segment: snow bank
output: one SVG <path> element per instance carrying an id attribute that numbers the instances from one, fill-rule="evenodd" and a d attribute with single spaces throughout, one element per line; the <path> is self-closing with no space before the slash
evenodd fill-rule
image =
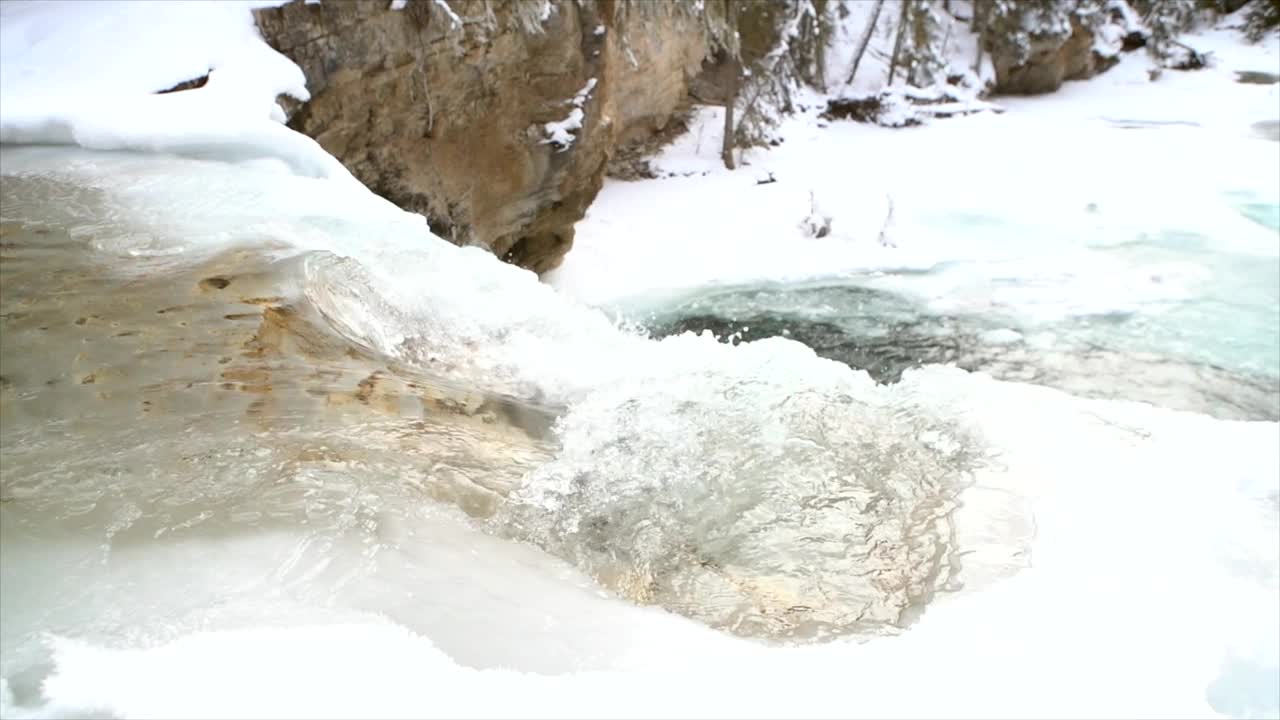
<path id="1" fill-rule="evenodd" d="M 337 179 L 359 185 L 343 166 L 312 140 L 283 127 L 284 114 L 276 100 L 281 95 L 308 100 L 304 74 L 294 63 L 264 44 L 256 29 L 250 9 L 273 3 L 240 1 L 223 2 L 75 2 L 7 3 L 0 5 L 0 144 L 75 144 L 94 149 L 163 152 L 236 162 L 269 159 L 302 176 Z M 204 87 L 170 94 L 154 94 L 207 75 Z"/>

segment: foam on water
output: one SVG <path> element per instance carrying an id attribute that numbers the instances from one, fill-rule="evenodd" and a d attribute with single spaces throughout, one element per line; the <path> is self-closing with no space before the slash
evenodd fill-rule
<path id="1" fill-rule="evenodd" d="M 1189 299 L 1160 309 L 1030 321 L 1007 309 L 979 312 L 963 307 L 939 308 L 895 289 L 913 281 L 913 277 L 860 276 L 839 281 L 763 285 L 705 291 L 650 313 L 645 324 L 657 335 L 708 330 L 732 342 L 779 336 L 805 343 L 821 355 L 868 371 L 877 381 L 896 382 L 904 369 L 930 363 L 954 363 L 966 369 L 992 373 L 998 378 L 1049 385 L 1090 397 L 1147 401 L 1174 409 L 1191 410 L 1226 419 L 1280 419 L 1280 318 L 1275 315 L 1280 301 L 1266 299 L 1280 288 L 1280 268 L 1237 268 L 1235 294 L 1223 288 L 1211 296 Z M 1019 288 L 1012 275 L 1003 281 L 1005 289 Z"/>
<path id="2" fill-rule="evenodd" d="M 131 499 L 141 475 L 82 474 L 85 491 L 15 473 L 9 457 L 39 457 L 43 434 L 5 427 L 5 483 L 58 519 L 48 527 L 15 523 L 21 504 L 5 503 L 2 676 L 6 717 L 99 713 L 118 716 L 640 716 L 1200 715 L 1274 711 L 1265 701 L 1276 666 L 1273 610 L 1277 595 L 1280 440 L 1276 424 L 1227 422 L 1135 404 L 1095 401 L 938 366 L 908 372 L 890 388 L 782 338 L 735 347 L 690 334 L 655 342 L 617 329 L 603 314 L 568 301 L 527 273 L 432 237 L 422 219 L 322 181 L 199 161 L 41 149 L 3 150 L 4 168 L 95 196 L 51 222 L 33 194 L 4 198 L 3 220 L 61 226 L 96 247 L 103 268 L 162 272 L 234 246 L 298 260 L 297 289 L 344 341 L 443 380 L 562 407 L 554 458 L 525 473 L 500 527 L 578 566 L 482 531 L 407 489 L 414 476 L 403 445 L 382 445 L 389 458 L 331 465 L 307 480 L 329 499 L 319 535 L 290 520 L 264 525 L 247 514 L 196 545 L 155 541 L 148 505 L 168 492 Z M 178 503 L 194 513 L 229 486 L 247 511 L 298 510 L 297 498 L 261 494 L 274 470 L 251 483 L 191 485 L 184 472 L 148 476 L 195 492 Z M 776 638 L 776 610 L 794 637 L 859 633 L 821 645 L 786 647 L 734 638 L 676 615 L 621 602 L 578 572 L 641 602 L 656 602 L 708 623 Z M 274 433 L 222 428 L 249 448 L 269 447 Z M 252 466 L 213 459 L 190 470 Z M 106 504 L 75 510 L 89 490 Z M 69 587 L 82 602 L 55 601 Z"/>
<path id="3" fill-rule="evenodd" d="M 557 427 L 564 443 L 555 460 L 531 473 L 498 520 L 523 537 L 585 568 L 626 597 L 660 605 L 739 634 L 772 637 L 826 638 L 842 634 L 888 632 L 901 626 L 938 591 L 954 588 L 957 558 L 951 514 L 973 470 L 984 458 L 982 442 L 948 409 L 814 360 L 793 343 L 774 340 L 737 348 L 715 363 L 697 362 L 609 386 L 574 404 Z M 686 335 L 658 344 L 668 354 L 682 354 L 699 339 Z"/>

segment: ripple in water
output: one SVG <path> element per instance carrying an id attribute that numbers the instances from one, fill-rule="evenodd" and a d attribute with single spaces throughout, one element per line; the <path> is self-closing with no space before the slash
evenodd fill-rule
<path id="1" fill-rule="evenodd" d="M 958 495 L 983 459 L 982 443 L 963 423 L 929 408 L 893 388 L 875 385 L 862 377 L 794 393 L 795 385 L 771 380 L 762 366 L 758 372 L 688 374 L 655 387 L 618 387 L 597 394 L 571 409 L 557 426 L 564 447 L 556 458 L 529 474 L 496 519 L 504 532 L 529 541 L 582 567 L 608 587 L 635 602 L 658 605 L 712 626 L 744 636 L 815 640 L 850 634 L 889 634 L 910 621 L 937 591 L 951 589 L 957 563 L 951 516 Z"/>

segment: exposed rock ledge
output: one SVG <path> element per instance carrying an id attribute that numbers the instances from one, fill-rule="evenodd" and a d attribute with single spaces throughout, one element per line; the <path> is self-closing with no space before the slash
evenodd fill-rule
<path id="1" fill-rule="evenodd" d="M 265 41 L 296 62 L 305 72 L 313 99 L 301 107 L 289 107 L 289 126 L 314 138 L 371 189 L 406 209 L 426 215 L 436 233 L 457 243 L 483 246 L 508 261 L 541 273 L 556 267 L 573 242 L 573 228 L 599 190 L 609 158 L 618 148 L 659 131 L 686 100 L 689 83 L 710 50 L 704 23 L 681 3 L 594 1 L 544 3 L 519 0 L 509 2 L 410 0 L 398 11 L 386 0 L 352 0 L 314 5 L 298 2 L 254 12 Z"/>

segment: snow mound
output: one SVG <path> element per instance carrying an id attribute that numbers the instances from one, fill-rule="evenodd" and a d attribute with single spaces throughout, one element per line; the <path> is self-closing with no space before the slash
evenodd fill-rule
<path id="1" fill-rule="evenodd" d="M 240 1 L 221 2 L 158 3 L 92 2 L 5 3 L 0 9 L 0 144 L 73 144 L 93 149 L 159 152 L 234 162 L 263 161 L 281 164 L 296 175 L 343 180 L 358 185 L 349 172 L 314 141 L 282 126 L 285 116 L 276 99 L 281 95 L 309 100 L 302 71 L 294 63 L 265 44 L 256 30 L 251 8 L 271 3 Z M 197 89 L 158 94 L 183 82 L 207 77 L 207 81 Z"/>
<path id="2" fill-rule="evenodd" d="M 860 122 L 868 122 L 887 127 L 906 127 L 920 125 L 928 118 L 943 118 L 985 112 L 1004 112 L 999 106 L 980 99 L 975 91 L 968 88 L 947 85 L 922 89 L 907 87 L 888 88 L 877 93 L 835 97 L 827 100 L 827 109 L 821 116 L 827 120 L 848 119 Z"/>

